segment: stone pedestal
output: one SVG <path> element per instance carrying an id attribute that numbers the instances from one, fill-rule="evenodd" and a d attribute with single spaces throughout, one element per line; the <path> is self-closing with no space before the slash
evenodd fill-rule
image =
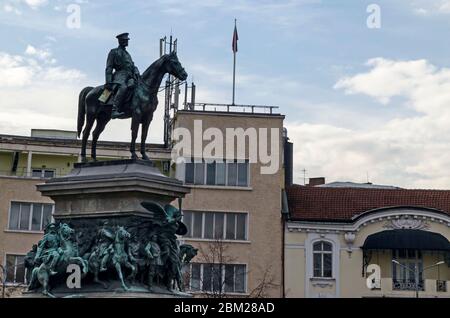
<path id="1" fill-rule="evenodd" d="M 189 297 L 189 294 L 166 290 L 169 283 L 155 284 L 151 292 L 146 289 L 150 262 L 145 250 L 150 241 L 161 245 L 161 251 L 165 249 L 167 253 L 180 253 L 175 234 L 185 234 L 186 227 L 179 220 L 179 213 L 176 220 L 171 214 L 164 211 L 163 207 L 178 199 L 176 206 L 181 205 L 181 200 L 190 190 L 178 180 L 165 176 L 150 161 L 136 160 L 117 160 L 100 162 L 76 164 L 74 170 L 66 176 L 55 178 L 37 186 L 42 195 L 50 197 L 55 203 L 54 219 L 56 224 L 67 224 L 73 231 L 69 239 L 72 246 L 64 262 L 58 261 L 58 275 L 51 277 L 49 283 L 51 293 L 61 297 Z M 76 259 L 78 264 L 85 262 L 89 271 L 83 277 L 81 289 L 68 290 L 65 281 L 67 275 L 65 267 Z M 126 283 L 130 289 L 126 293 L 120 284 L 113 258 L 121 254 L 123 278 L 134 272 L 128 263 L 135 267 L 137 274 L 136 279 Z M 103 256 L 93 261 L 98 263 L 92 266 L 92 255 L 104 255 L 105 246 L 110 246 L 107 250 L 113 255 L 106 264 L 110 264 L 107 270 L 98 272 L 98 268 Z M 183 257 L 173 256 L 155 268 L 172 271 L 169 281 L 176 276 L 173 272 L 176 260 Z M 128 236 L 122 246 L 116 244 L 121 229 L 125 229 Z M 105 286 L 93 282 L 94 273 L 98 273 L 100 279 Z M 40 295 L 38 290 L 24 294 L 24 297 L 34 297 Z M 148 210 L 142 206 L 141 202 L 151 202 L 152 209 Z M 110 233 L 105 245 L 105 232 Z M 68 250 L 62 244 L 63 254 Z M 163 272 L 160 279 L 166 279 Z M 184 231 L 179 230 L 184 226 Z"/>
<path id="2" fill-rule="evenodd" d="M 152 214 L 141 206 L 141 202 L 146 201 L 157 202 L 163 206 L 170 203 L 178 198 L 182 198 L 189 192 L 189 188 L 184 186 L 181 181 L 165 176 L 149 161 L 137 160 L 118 160 L 80 164 L 75 164 L 75 168 L 68 176 L 51 179 L 44 184 L 40 184 L 36 187 L 43 195 L 52 198 L 55 202 L 54 217 L 56 221 L 62 221 L 91 218 L 132 217 L 138 216 L 151 219 Z"/>

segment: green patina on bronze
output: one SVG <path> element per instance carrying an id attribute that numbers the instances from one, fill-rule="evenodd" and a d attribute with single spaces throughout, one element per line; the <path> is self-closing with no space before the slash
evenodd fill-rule
<path id="1" fill-rule="evenodd" d="M 108 289 L 112 281 L 119 281 L 124 291 L 130 290 L 130 286 L 145 284 L 150 291 L 156 286 L 163 286 L 170 291 L 178 290 L 185 291 L 182 276 L 182 266 L 189 264 L 199 251 L 190 245 L 180 245 L 176 235 L 185 235 L 187 230 L 185 225 L 181 222 L 182 215 L 180 210 L 171 205 L 162 206 L 153 202 L 143 202 L 142 206 L 155 215 L 146 221 L 140 220 L 113 218 L 96 222 L 91 220 L 74 220 L 69 222 L 74 223 L 75 230 L 66 223 L 52 223 L 47 226 L 43 239 L 26 256 L 26 266 L 31 275 L 30 279 L 29 290 L 37 290 L 42 289 L 43 294 L 52 296 L 50 289 L 57 286 L 64 286 L 68 275 L 66 271 L 68 264 L 76 264 L 80 266 L 82 274 L 82 282 L 92 282 Z"/>
<path id="2" fill-rule="evenodd" d="M 165 54 L 153 63 L 140 75 L 130 55 L 126 50 L 128 43 L 128 33 L 124 33 L 117 36 L 119 43 L 119 47 L 111 50 L 108 56 L 106 70 L 106 84 L 96 87 L 86 87 L 79 94 L 78 119 L 77 126 L 78 137 L 83 132 L 81 156 L 83 162 L 87 162 L 86 151 L 87 142 L 92 128 L 96 121 L 96 127 L 92 136 L 91 158 L 96 161 L 96 144 L 100 135 L 109 121 L 115 118 L 123 119 L 132 118 L 131 126 L 132 134 L 130 149 L 132 159 L 136 159 L 135 144 L 139 128 L 141 125 L 141 151 L 142 159 L 149 160 L 145 150 L 145 144 L 149 127 L 158 104 L 158 94 L 164 75 L 169 74 L 182 81 L 186 80 L 188 75 L 179 61 L 175 51 L 169 54 Z M 105 88 L 111 91 L 114 96 L 103 102 L 99 99 L 103 94 Z M 107 103 L 112 100 L 112 104 Z"/>

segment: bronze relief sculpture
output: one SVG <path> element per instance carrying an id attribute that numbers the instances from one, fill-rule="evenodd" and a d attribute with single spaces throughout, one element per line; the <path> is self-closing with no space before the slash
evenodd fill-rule
<path id="1" fill-rule="evenodd" d="M 185 291 L 182 274 L 183 270 L 197 254 L 198 250 L 188 244 L 180 245 L 177 236 L 180 232 L 186 234 L 184 225 L 181 220 L 181 211 L 170 205 L 163 207 L 153 202 L 142 202 L 143 206 L 155 214 L 155 219 L 144 225 L 137 231 L 133 229 L 129 231 L 123 226 L 109 226 L 108 222 L 104 222 L 101 227 L 83 227 L 78 234 L 68 225 L 63 223 L 49 225 L 43 238 L 38 244 L 37 253 L 35 248 L 30 252 L 34 257 L 33 262 L 27 262 L 27 270 L 32 273 L 28 290 L 37 290 L 41 289 L 43 294 L 51 296 L 51 288 L 58 286 L 63 286 L 68 275 L 66 269 L 68 264 L 76 264 L 80 266 L 82 275 L 82 283 L 91 282 L 100 286 L 104 289 L 109 289 L 112 282 L 118 281 L 123 291 L 129 291 L 134 286 L 146 285 L 148 290 L 153 291 L 155 286 L 164 287 L 168 291 Z M 76 238 L 82 236 L 89 238 L 84 240 Z M 84 251 L 83 255 L 79 254 L 80 249 Z"/>

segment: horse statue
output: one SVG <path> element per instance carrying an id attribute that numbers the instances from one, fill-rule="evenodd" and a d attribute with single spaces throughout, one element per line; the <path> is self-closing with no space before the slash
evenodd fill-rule
<path id="1" fill-rule="evenodd" d="M 40 285 L 43 288 L 42 293 L 45 296 L 49 296 L 55 299 L 54 295 L 50 293 L 49 288 L 50 273 L 50 269 L 47 263 L 43 262 L 38 266 L 33 268 L 28 289 L 31 290 L 37 289 Z"/>
<path id="2" fill-rule="evenodd" d="M 141 126 L 141 151 L 142 159 L 149 160 L 145 150 L 145 144 L 149 127 L 158 104 L 157 94 L 164 76 L 168 73 L 182 81 L 186 80 L 187 74 L 178 59 L 176 52 L 164 55 L 148 67 L 139 80 L 129 102 L 128 110 L 123 118 L 132 118 L 131 128 L 132 132 L 132 138 L 130 149 L 132 159 L 138 158 L 135 152 L 135 144 L 140 124 Z M 107 124 L 111 119 L 112 107 L 98 100 L 104 89 L 104 85 L 96 87 L 86 87 L 80 92 L 79 97 L 77 130 L 79 138 L 84 126 L 82 142 L 81 158 L 83 162 L 87 162 L 86 152 L 87 141 L 95 121 L 96 127 L 93 132 L 92 137 L 92 145 L 91 156 L 94 161 L 96 160 L 96 147 L 98 139 Z"/>
<path id="3" fill-rule="evenodd" d="M 118 274 L 122 287 L 125 291 L 129 290 L 124 281 L 122 270 L 123 265 L 124 266 L 132 271 L 131 272 L 127 279 L 132 281 L 135 279 L 137 272 L 137 266 L 133 265 L 130 261 L 130 257 L 127 249 L 127 245 L 128 241 L 131 237 L 130 232 L 126 231 L 124 227 L 120 226 L 116 231 L 114 242 L 114 250 L 112 258 L 112 263 L 116 270 Z"/>
<path id="4" fill-rule="evenodd" d="M 60 239 L 60 243 L 62 251 L 59 262 L 66 268 L 68 264 L 76 264 L 82 267 L 82 273 L 85 274 L 88 272 L 88 264 L 86 260 L 79 256 L 78 246 L 77 245 L 73 238 L 74 230 L 67 225 L 68 224 L 62 223 L 64 224 L 60 224 L 59 233 Z"/>
<path id="5" fill-rule="evenodd" d="M 29 290 L 37 289 L 41 285 L 43 288 L 43 294 L 47 296 L 53 296 L 49 291 L 49 281 L 51 276 L 55 275 L 60 276 L 66 273 L 67 266 L 70 264 L 76 264 L 82 267 L 82 274 L 86 276 L 88 269 L 87 263 L 83 258 L 79 257 L 78 248 L 73 237 L 74 230 L 64 223 L 65 224 L 59 224 L 57 232 L 59 239 L 59 246 L 53 255 L 58 255 L 56 263 L 55 271 L 53 274 L 49 264 L 49 260 L 41 259 L 39 264 L 35 262 L 30 279 Z"/>
<path id="6" fill-rule="evenodd" d="M 191 261 L 197 254 L 198 253 L 198 249 L 193 247 L 193 246 L 188 244 L 184 244 L 179 247 L 179 261 L 180 261 L 177 267 L 174 271 L 174 276 L 172 279 L 172 288 L 175 289 L 178 285 L 178 289 L 183 292 L 184 290 L 184 286 L 182 274 L 182 267 L 188 265 Z"/>

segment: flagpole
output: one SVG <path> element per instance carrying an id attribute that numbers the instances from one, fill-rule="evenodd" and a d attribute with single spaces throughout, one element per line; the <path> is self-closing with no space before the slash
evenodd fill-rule
<path id="1" fill-rule="evenodd" d="M 233 64 L 233 87 L 232 102 L 233 107 L 235 104 L 235 82 L 236 64 L 236 50 L 234 49 L 233 51 L 234 55 Z M 236 29 L 236 18 L 235 20 L 235 31 Z"/>

